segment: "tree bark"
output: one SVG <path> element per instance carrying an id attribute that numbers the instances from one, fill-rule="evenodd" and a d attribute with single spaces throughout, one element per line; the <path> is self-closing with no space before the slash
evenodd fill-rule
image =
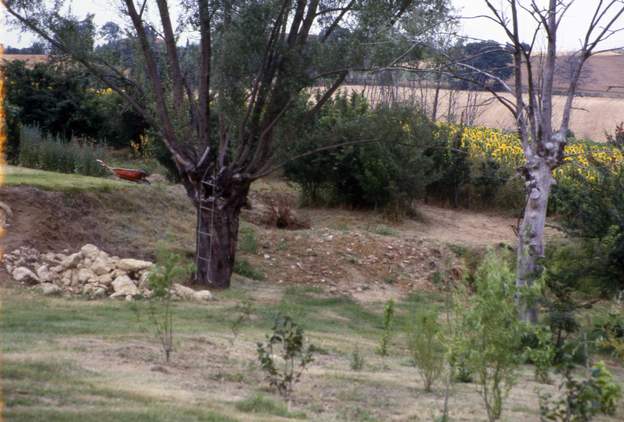
<path id="1" fill-rule="evenodd" d="M 242 188 L 227 190 L 225 194 L 210 196 L 196 203 L 197 225 L 195 260 L 196 267 L 195 282 L 212 288 L 223 289 L 230 287 L 230 281 L 234 266 L 237 244 L 241 209 L 247 200 L 248 186 Z"/>
<path id="2" fill-rule="evenodd" d="M 554 181 L 551 168 L 543 159 L 538 158 L 528 165 L 525 169 L 525 178 L 527 189 L 527 201 L 522 222 L 519 228 L 517 256 L 517 278 L 516 283 L 518 287 L 531 286 L 534 280 L 540 275 L 542 268 L 540 261 L 544 256 L 544 232 L 549 198 L 551 187 Z M 535 306 L 520 302 L 520 319 L 533 323 L 537 322 L 537 310 Z"/>

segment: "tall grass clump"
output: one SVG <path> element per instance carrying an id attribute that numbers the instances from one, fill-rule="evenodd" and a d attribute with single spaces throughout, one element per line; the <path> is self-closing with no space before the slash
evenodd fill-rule
<path id="1" fill-rule="evenodd" d="M 44 136 L 37 127 L 22 127 L 20 131 L 20 148 L 18 158 L 18 164 L 24 167 L 64 173 L 74 173 L 91 176 L 104 176 L 107 172 L 97 163 L 96 159 L 104 156 L 105 152 L 104 148 L 93 143 L 81 142 L 75 139 L 67 141 L 57 137 Z"/>

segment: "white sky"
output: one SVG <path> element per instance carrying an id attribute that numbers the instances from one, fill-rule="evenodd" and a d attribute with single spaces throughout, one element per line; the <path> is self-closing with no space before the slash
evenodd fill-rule
<path id="1" fill-rule="evenodd" d="M 562 24 L 559 34 L 559 51 L 569 51 L 577 49 L 581 38 L 584 34 L 594 9 L 599 0 L 576 0 L 575 4 L 571 7 Z M 82 16 L 93 12 L 96 16 L 96 23 L 100 25 L 110 20 L 118 20 L 117 9 L 118 0 L 72 0 L 72 11 L 75 15 Z M 461 31 L 464 35 L 480 39 L 492 39 L 498 41 L 505 41 L 504 34 L 494 23 L 484 18 L 478 19 L 461 19 L 462 27 Z M 0 22 L 0 42 L 5 45 L 24 47 L 31 44 L 33 40 L 32 36 L 7 27 L 4 18 Z M 476 16 L 489 12 L 483 0 L 451 0 L 461 16 Z M 609 48 L 624 47 L 624 32 L 614 36 L 604 44 L 603 48 Z M 533 26 L 532 20 L 526 16 L 522 16 L 521 24 L 525 31 L 525 40 L 529 41 Z M 492 0 L 497 5 L 504 5 L 507 0 Z M 538 3 L 542 3 L 546 0 L 538 0 Z M 622 18 L 622 25 L 624 28 L 624 18 Z M 520 0 L 526 3 L 529 0 Z"/>

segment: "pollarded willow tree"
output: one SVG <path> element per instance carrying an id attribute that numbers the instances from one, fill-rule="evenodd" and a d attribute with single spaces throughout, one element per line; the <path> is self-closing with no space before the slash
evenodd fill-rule
<path id="1" fill-rule="evenodd" d="M 555 112 L 553 105 L 557 64 L 557 48 L 559 28 L 567 13 L 578 2 L 574 0 L 552 0 L 536 1 L 506 0 L 500 3 L 489 0 L 484 0 L 490 13 L 482 18 L 489 19 L 501 27 L 508 39 L 508 45 L 500 46 L 513 54 L 514 81 L 512 85 L 493 75 L 468 64 L 459 62 L 452 63 L 456 70 L 463 69 L 496 81 L 502 88 L 502 93 L 493 90 L 490 85 L 476 81 L 468 76 L 464 77 L 486 88 L 513 114 L 526 160 L 526 164 L 519 170 L 525 181 L 527 200 L 518 232 L 517 263 L 517 287 L 530 286 L 540 275 L 542 270 L 540 261 L 544 256 L 544 232 L 550 191 L 555 182 L 553 171 L 564 163 L 565 149 L 573 107 L 584 65 L 591 56 L 599 52 L 603 43 L 620 31 L 624 12 L 624 2 L 620 0 L 608 0 L 582 1 L 588 20 L 580 41 L 580 47 L 571 60 L 566 56 L 567 62 L 572 64 L 566 80 L 568 85 L 560 121 L 554 120 Z M 534 321 L 538 318 L 535 308 L 525 306 L 521 316 L 524 320 Z M 527 21 L 534 25 L 529 39 L 523 39 Z M 544 51 L 536 48 L 543 42 L 545 46 Z"/>
<path id="2" fill-rule="evenodd" d="M 196 282 L 222 288 L 229 286 L 234 263 L 241 207 L 245 204 L 251 183 L 272 170 L 276 128 L 302 92 L 320 82 L 325 84 L 316 102 L 311 106 L 303 119 L 312 118 L 345 80 L 352 69 L 370 69 L 384 65 L 403 50 L 405 60 L 413 59 L 419 51 L 406 45 L 407 41 L 441 20 L 448 12 L 446 0 L 117 0 L 127 37 L 136 43 L 143 71 L 139 76 L 111 63 L 84 46 L 79 32 L 70 29 L 81 27 L 77 18 L 65 13 L 72 0 L 3 0 L 4 6 L 18 25 L 39 35 L 56 51 L 62 52 L 117 92 L 157 129 L 172 157 L 187 193 L 197 210 Z"/>

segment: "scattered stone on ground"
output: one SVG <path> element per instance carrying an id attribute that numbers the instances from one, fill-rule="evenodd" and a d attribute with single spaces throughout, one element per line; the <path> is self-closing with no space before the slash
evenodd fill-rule
<path id="1" fill-rule="evenodd" d="M 45 295 L 82 295 L 91 299 L 112 298 L 120 298 L 128 300 L 151 297 L 152 292 L 148 284 L 149 273 L 155 264 L 148 261 L 112 256 L 91 244 L 86 244 L 76 253 L 43 253 L 33 248 L 21 247 L 4 255 L 3 260 L 5 268 L 15 281 L 24 285 L 33 286 Z M 206 290 L 198 291 L 176 283 L 171 288 L 172 297 L 176 300 L 194 301 L 201 302 L 214 299 L 211 292 Z"/>

